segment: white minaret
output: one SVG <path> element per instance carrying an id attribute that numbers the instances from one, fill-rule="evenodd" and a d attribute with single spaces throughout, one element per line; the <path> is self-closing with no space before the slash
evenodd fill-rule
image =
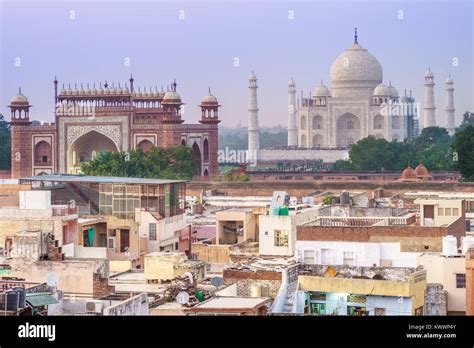
<path id="1" fill-rule="evenodd" d="M 254 163 L 258 160 L 258 153 L 260 149 L 259 142 L 259 138 L 260 134 L 258 122 L 258 114 L 257 91 L 257 78 L 253 71 L 249 79 L 249 102 L 248 109 L 249 113 L 248 124 L 248 159 Z"/>
<path id="2" fill-rule="evenodd" d="M 451 136 L 452 135 L 454 134 L 455 126 L 455 116 L 454 111 L 455 113 L 454 102 L 454 92 L 453 81 L 450 75 L 446 81 L 446 105 L 445 109 L 446 121 L 446 128 Z"/>
<path id="3" fill-rule="evenodd" d="M 424 105 L 423 124 L 423 128 L 432 127 L 436 126 L 435 109 L 436 109 L 435 105 L 434 94 L 434 76 L 430 69 L 425 73 L 424 80 L 425 78 L 424 89 Z"/>
<path id="4" fill-rule="evenodd" d="M 295 148 L 298 144 L 298 140 L 296 121 L 296 92 L 295 83 L 292 77 L 288 85 L 288 146 L 290 147 L 294 146 Z"/>

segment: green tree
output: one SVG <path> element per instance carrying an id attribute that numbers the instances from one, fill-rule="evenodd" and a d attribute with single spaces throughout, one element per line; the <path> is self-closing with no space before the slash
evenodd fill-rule
<path id="1" fill-rule="evenodd" d="M 474 126 L 468 125 L 462 130 L 455 133 L 454 140 L 452 147 L 454 154 L 454 165 L 460 172 L 465 179 L 470 181 L 474 181 Z"/>
<path id="2" fill-rule="evenodd" d="M 4 116 L 0 113 L 0 170 L 9 170 L 11 167 L 11 134 L 9 122 L 5 121 Z"/>
<path id="3" fill-rule="evenodd" d="M 141 149 L 133 150 L 126 152 L 101 152 L 95 159 L 88 163 L 84 163 L 81 167 L 81 171 L 87 175 L 108 176 L 174 179 L 178 179 L 189 180 L 197 173 L 197 162 L 193 156 L 190 148 L 186 146 L 179 146 L 166 148 L 154 147 L 145 154 Z"/>
<path id="4" fill-rule="evenodd" d="M 354 165 L 356 169 L 364 171 L 377 171 L 390 170 L 393 164 L 391 163 L 390 148 L 389 143 L 384 139 L 378 139 L 372 136 L 370 136 L 357 142 L 356 144 L 352 145 L 349 151 L 349 156 L 350 160 Z"/>
<path id="5" fill-rule="evenodd" d="M 428 148 L 431 145 L 438 143 L 448 143 L 452 140 L 448 132 L 445 128 L 439 127 L 428 127 L 423 129 L 420 135 L 414 140 L 414 144 L 417 151 Z"/>

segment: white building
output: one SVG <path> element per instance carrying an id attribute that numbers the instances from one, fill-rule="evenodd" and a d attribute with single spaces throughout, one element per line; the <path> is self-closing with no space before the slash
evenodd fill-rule
<path id="1" fill-rule="evenodd" d="M 299 210 L 290 210 L 289 215 L 285 216 L 277 215 L 259 215 L 259 254 L 262 255 L 287 256 L 293 256 L 295 252 L 296 238 L 296 226 L 314 220 L 319 214 L 319 207 L 312 207 Z"/>
<path id="2" fill-rule="evenodd" d="M 389 82 L 387 86 L 383 84 L 383 70 L 379 61 L 366 49 L 359 44 L 356 31 L 353 44 L 340 55 L 332 64 L 330 73 L 331 79 L 331 88 L 326 87 L 323 82 L 313 90 L 308 99 L 303 97 L 297 113 L 298 123 L 298 147 L 303 148 L 323 148 L 346 147 L 370 135 L 383 139 L 401 141 L 407 137 L 407 118 L 402 106 L 397 108 L 399 97 L 397 89 Z M 294 83 L 291 79 L 288 92 L 291 105 L 294 87 Z M 293 124 L 291 120 L 287 124 Z"/>

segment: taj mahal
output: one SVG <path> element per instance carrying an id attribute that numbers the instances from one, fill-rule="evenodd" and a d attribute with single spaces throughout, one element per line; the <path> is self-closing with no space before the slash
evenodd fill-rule
<path id="1" fill-rule="evenodd" d="M 356 27 L 352 45 L 336 58 L 330 68 L 331 87 L 326 86 L 323 81 L 305 96 L 301 90 L 301 96 L 297 99 L 296 83 L 292 77 L 288 84 L 288 145 L 286 149 L 259 149 L 259 134 L 257 96 L 257 78 L 253 72 L 249 79 L 249 153 L 255 153 L 260 161 L 291 160 L 310 160 L 321 159 L 326 162 L 333 162 L 339 159 L 346 159 L 351 145 L 364 138 L 372 136 L 390 141 L 401 141 L 415 138 L 419 133 L 421 128 L 435 126 L 434 75 L 429 68 L 424 77 L 424 101 L 423 110 L 419 110 L 411 93 L 405 90 L 401 96 L 390 80 L 384 81 L 382 66 L 378 59 L 359 43 Z M 454 132 L 454 121 L 453 82 L 450 76 L 446 81 L 446 127 L 450 133 Z"/>

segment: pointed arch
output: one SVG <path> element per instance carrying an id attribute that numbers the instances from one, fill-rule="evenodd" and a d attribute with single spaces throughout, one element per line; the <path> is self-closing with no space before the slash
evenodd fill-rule
<path id="1" fill-rule="evenodd" d="M 200 176 L 201 176 L 201 168 L 202 160 L 201 151 L 198 144 L 195 141 L 192 147 L 192 154 L 196 161 L 197 169 L 197 175 Z"/>
<path id="2" fill-rule="evenodd" d="M 209 160 L 209 143 L 207 137 L 204 141 L 203 146 L 203 154 L 204 162 L 208 162 Z"/>
<path id="3" fill-rule="evenodd" d="M 150 141 L 146 139 L 141 141 L 140 141 L 137 146 L 137 148 L 141 148 L 145 153 L 149 151 L 150 151 L 151 148 L 154 147 L 154 144 Z"/>

